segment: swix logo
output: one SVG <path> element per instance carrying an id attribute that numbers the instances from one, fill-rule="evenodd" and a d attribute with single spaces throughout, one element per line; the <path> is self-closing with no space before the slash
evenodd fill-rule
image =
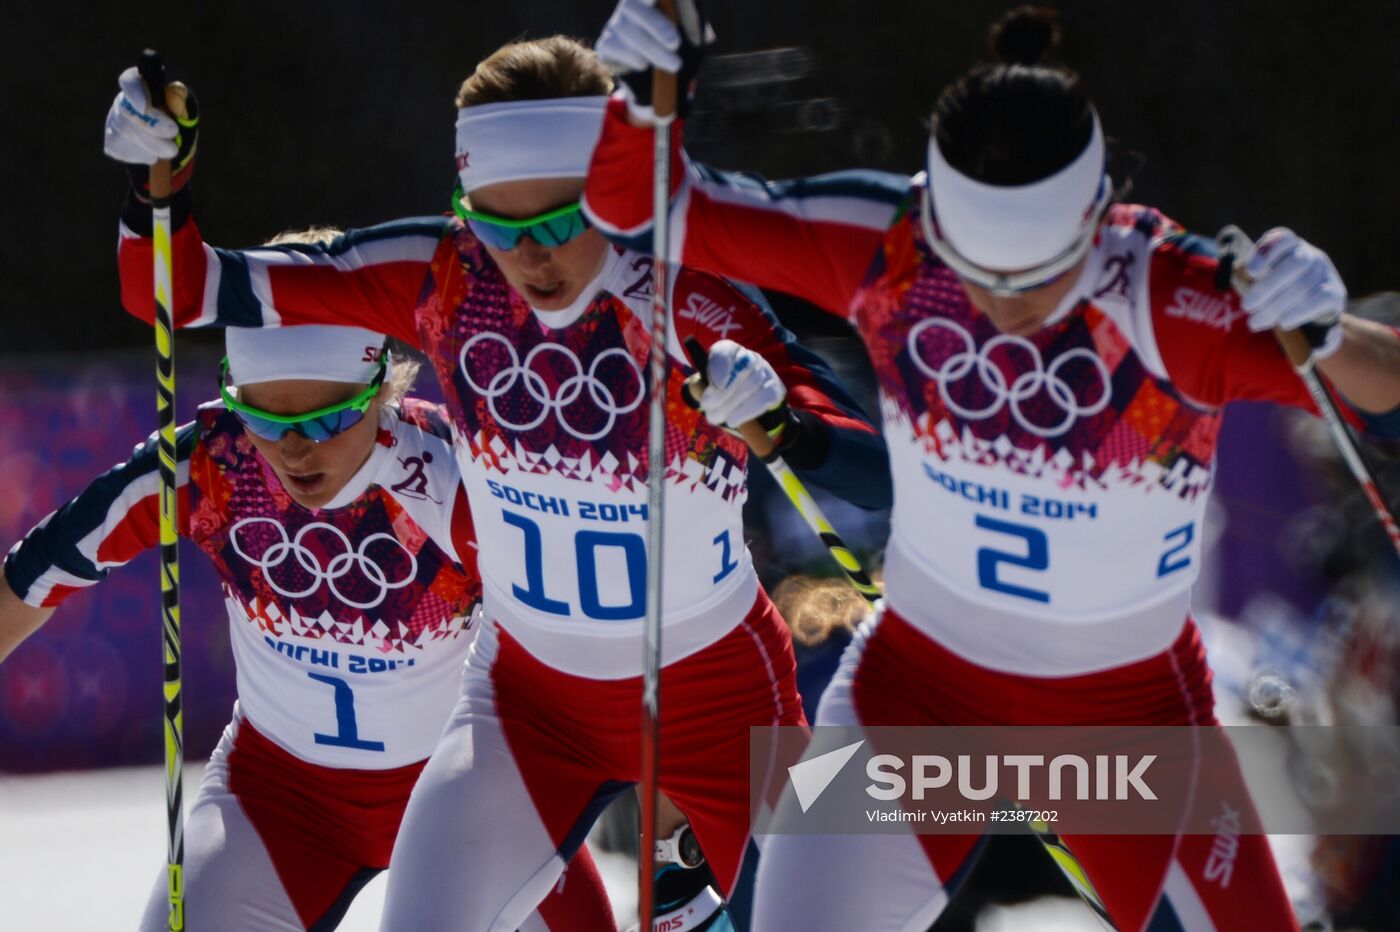
<path id="1" fill-rule="evenodd" d="M 1228 803 L 1222 802 L 1220 815 L 1211 822 L 1217 829 L 1205 867 L 1204 876 L 1206 880 L 1218 883 L 1222 890 L 1228 888 L 1232 876 L 1234 864 L 1239 850 L 1239 837 L 1241 826 L 1240 813 L 1230 807 Z"/>
<path id="2" fill-rule="evenodd" d="M 741 325 L 733 320 L 734 307 L 725 308 L 701 294 L 693 293 L 687 297 L 685 305 L 679 312 L 680 317 L 691 319 L 715 332 L 719 338 L 725 338 L 730 331 L 741 329 Z"/>
<path id="3" fill-rule="evenodd" d="M 366 346 L 361 361 L 366 362 L 375 362 L 380 360 L 384 352 L 384 347 Z"/>
<path id="4" fill-rule="evenodd" d="M 121 99 L 121 109 L 128 114 L 137 118 L 150 127 L 154 127 L 158 125 L 158 119 L 153 115 L 145 113 L 143 110 L 138 110 L 124 94 Z"/>
<path id="5" fill-rule="evenodd" d="M 455 158 L 456 169 L 459 173 L 465 168 L 469 168 L 469 152 L 465 150 L 456 153 Z"/>
<path id="6" fill-rule="evenodd" d="M 1222 297 L 1201 292 L 1182 285 L 1175 290 L 1172 302 L 1165 310 L 1167 316 L 1186 319 L 1207 326 L 1228 331 L 1235 320 L 1244 315 L 1243 311 L 1232 307 L 1229 301 Z"/>

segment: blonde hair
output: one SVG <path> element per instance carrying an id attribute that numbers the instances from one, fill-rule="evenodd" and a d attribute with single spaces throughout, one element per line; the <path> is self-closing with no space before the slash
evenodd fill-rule
<path id="1" fill-rule="evenodd" d="M 391 365 L 381 389 L 379 397 L 385 404 L 398 405 L 411 390 L 421 367 L 420 361 L 408 356 L 395 353 L 391 357 Z"/>
<path id="2" fill-rule="evenodd" d="M 791 629 L 794 642 L 809 647 L 822 643 L 838 630 L 852 631 L 870 610 L 870 604 L 845 579 L 797 575 L 784 578 L 773 591 L 772 599 Z M 872 575 L 879 584 L 879 572 Z"/>
<path id="3" fill-rule="evenodd" d="M 421 363 L 395 349 L 391 357 L 391 366 L 382 384 L 376 400 L 385 405 L 398 405 L 411 390 L 421 367 Z M 282 231 L 267 241 L 264 245 L 273 246 L 293 244 L 310 245 L 328 245 L 344 234 L 342 229 L 328 225 L 314 225 L 303 229 Z"/>
<path id="4" fill-rule="evenodd" d="M 328 225 L 314 225 L 303 229 L 282 231 L 271 238 L 263 245 L 272 246 L 290 244 L 327 245 L 343 235 L 343 231 L 336 227 Z"/>
<path id="5" fill-rule="evenodd" d="M 607 96 L 613 88 L 613 77 L 591 48 L 579 40 L 560 35 L 510 43 L 498 49 L 481 62 L 459 88 L 455 101 L 457 108 L 512 101 L 597 96 Z"/>

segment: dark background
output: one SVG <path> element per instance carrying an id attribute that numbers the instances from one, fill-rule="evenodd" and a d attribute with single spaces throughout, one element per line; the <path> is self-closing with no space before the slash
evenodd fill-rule
<path id="1" fill-rule="evenodd" d="M 119 74 L 147 44 L 163 51 L 170 75 L 190 82 L 200 96 L 205 116 L 195 186 L 200 224 L 212 243 L 250 246 L 283 229 L 317 222 L 350 226 L 444 210 L 451 181 L 455 89 L 477 61 L 507 39 L 561 32 L 592 38 L 611 12 L 608 0 L 529 0 L 501 3 L 312 3 L 114 4 L 37 3 L 12 6 L 0 45 L 5 220 L 0 244 L 0 353 L 144 346 L 150 334 L 118 311 L 114 240 L 125 177 L 101 152 L 101 125 Z M 1109 134 L 1147 157 L 1134 194 L 1203 233 L 1233 221 L 1256 235 L 1274 224 L 1290 225 L 1331 253 L 1354 295 L 1393 285 L 1393 207 L 1397 203 L 1400 85 L 1395 70 L 1400 4 L 1189 0 L 1168 4 L 1106 1 L 1060 4 L 1065 37 L 1060 56 L 1087 79 Z M 715 0 L 708 5 L 723 55 L 794 45 L 811 54 L 800 80 L 726 89 L 708 82 L 694 144 L 697 156 L 779 177 L 861 165 L 911 173 L 921 166 L 924 118 L 939 89 L 983 56 L 987 24 L 1008 4 L 982 2 Z"/>

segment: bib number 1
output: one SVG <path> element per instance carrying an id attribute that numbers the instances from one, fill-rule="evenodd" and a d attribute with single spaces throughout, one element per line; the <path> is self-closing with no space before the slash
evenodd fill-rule
<path id="1" fill-rule="evenodd" d="M 343 679 L 322 674 L 308 672 L 308 676 L 314 680 L 331 686 L 334 690 L 334 702 L 337 728 L 335 734 L 314 733 L 314 739 L 316 744 L 359 750 L 385 752 L 385 742 L 361 739 L 358 732 L 353 691 L 350 685 Z"/>

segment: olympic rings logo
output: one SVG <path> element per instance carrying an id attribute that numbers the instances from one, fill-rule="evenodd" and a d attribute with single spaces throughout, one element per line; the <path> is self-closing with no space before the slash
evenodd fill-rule
<path id="1" fill-rule="evenodd" d="M 597 440 L 610 432 L 618 417 L 636 410 L 645 396 L 645 385 L 640 367 L 625 349 L 615 347 L 605 350 L 594 357 L 586 373 L 577 355 L 566 346 L 549 343 L 540 344 L 530 350 L 522 364 L 513 344 L 501 334 L 488 332 L 475 335 L 465 343 L 459 354 L 459 362 L 466 381 L 473 391 L 486 398 L 491 415 L 504 427 L 517 431 L 528 431 L 540 425 L 552 411 L 562 427 L 575 438 L 586 441 Z M 491 375 L 484 386 L 473 375 L 468 359 L 471 350 L 484 341 L 494 341 L 503 346 L 510 363 Z M 599 367 L 612 356 L 625 361 L 636 383 L 635 397 L 625 402 L 620 401 L 619 394 L 599 377 Z M 541 407 L 538 414 L 525 422 L 516 422 L 503 415 L 496 401 L 518 385 L 522 386 L 531 399 Z M 565 410 L 583 397 L 585 389 L 593 406 L 606 417 L 605 424 L 591 433 L 570 422 Z M 544 377 L 533 369 L 535 360 L 548 353 L 558 354 L 567 361 L 574 372 L 557 385 L 553 395 Z"/>
<path id="2" fill-rule="evenodd" d="M 1020 336 L 1000 334 L 989 340 L 978 350 L 971 335 L 956 322 L 942 318 L 929 318 L 918 323 L 909 332 L 907 346 L 913 363 L 937 386 L 943 403 L 947 409 L 965 420 L 983 420 L 1008 405 L 1013 418 L 1024 430 L 1043 438 L 1055 437 L 1067 432 L 1078 418 L 1096 415 L 1105 409 L 1111 400 L 1111 374 L 1103 360 L 1088 348 L 1075 348 L 1058 355 L 1047 368 L 1035 344 Z M 918 346 L 919 338 L 925 331 L 935 327 L 944 329 L 959 338 L 964 346 L 935 368 L 922 356 Z M 1060 375 L 1063 367 L 1077 358 L 1087 360 L 1098 377 L 1098 392 L 1092 403 L 1082 404 L 1072 385 Z M 992 394 L 993 400 L 982 408 L 971 408 L 956 402 L 949 390 L 949 385 L 969 377 L 974 370 L 983 388 Z M 1043 391 L 1064 416 L 1055 424 L 1047 426 L 1034 423 L 1025 416 L 1021 405 Z M 1002 346 L 1014 348 L 1029 357 L 1031 365 L 1008 384 L 1007 377 L 991 358 L 993 351 Z"/>
<path id="3" fill-rule="evenodd" d="M 287 598 L 298 598 L 310 595 L 324 582 L 339 600 L 349 606 L 363 610 L 372 609 L 384 601 L 390 591 L 406 586 L 416 577 L 418 568 L 415 556 L 393 535 L 386 533 L 375 533 L 363 539 L 357 548 L 352 546 L 346 534 L 334 526 L 319 521 L 305 525 L 290 540 L 286 529 L 276 520 L 266 517 L 249 517 L 237 522 L 230 531 L 230 538 L 234 551 L 248 563 L 262 570 L 265 579 L 276 592 Z M 367 549 L 378 540 L 390 541 L 408 557 L 409 571 L 402 579 L 390 582 L 382 567 L 367 556 Z M 239 535 L 241 529 L 257 523 L 265 523 L 275 528 L 280 539 L 265 550 L 260 558 L 249 555 L 241 546 Z M 349 598 L 337 588 L 336 581 L 346 576 L 353 566 L 380 591 L 372 601 L 362 603 Z M 336 538 L 344 550 L 331 559 L 328 567 L 322 568 L 316 554 L 303 544 L 306 535 L 316 531 L 324 531 Z M 295 564 L 312 577 L 308 588 L 297 591 L 286 589 L 273 577 L 271 570 L 285 563 L 289 554 L 295 558 Z"/>

